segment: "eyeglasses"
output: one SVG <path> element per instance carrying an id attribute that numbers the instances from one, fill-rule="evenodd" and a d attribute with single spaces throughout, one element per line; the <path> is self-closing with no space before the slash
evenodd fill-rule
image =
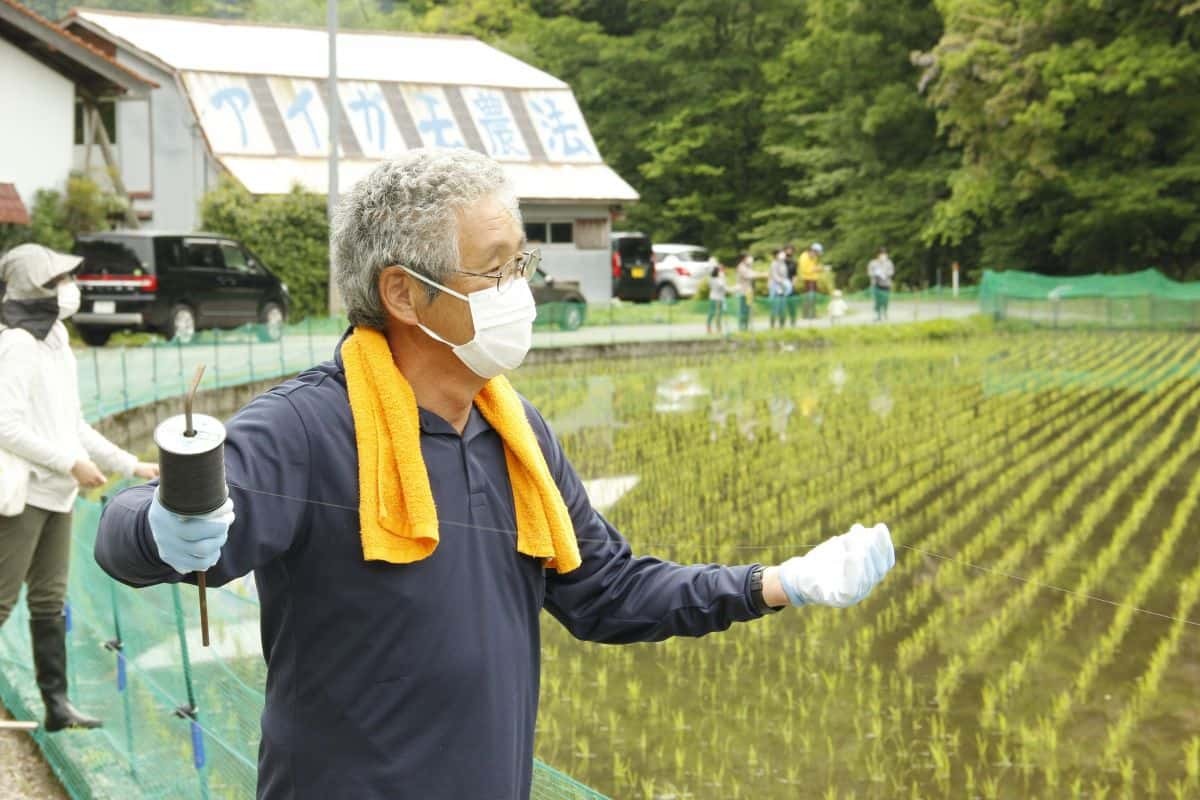
<path id="1" fill-rule="evenodd" d="M 540 265 L 542 256 L 540 249 L 535 248 L 531 250 L 521 252 L 495 270 L 484 273 L 475 272 L 457 269 L 451 271 L 455 273 L 467 275 L 476 278 L 496 279 L 497 292 L 504 293 L 516 278 L 528 279 Z"/>

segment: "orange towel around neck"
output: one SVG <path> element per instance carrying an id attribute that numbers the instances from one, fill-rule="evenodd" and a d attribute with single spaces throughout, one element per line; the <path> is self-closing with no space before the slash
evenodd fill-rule
<path id="1" fill-rule="evenodd" d="M 358 449 L 361 531 L 364 559 L 406 564 L 426 558 L 436 549 L 439 539 L 439 522 L 421 450 L 418 411 L 412 388 L 396 366 L 384 335 L 378 331 L 358 326 L 341 346 Z M 518 396 L 504 376 L 490 380 L 475 399 L 475 406 L 502 438 L 516 512 L 518 553 L 541 558 L 562 574 L 577 568 L 581 561 L 570 516 Z"/>

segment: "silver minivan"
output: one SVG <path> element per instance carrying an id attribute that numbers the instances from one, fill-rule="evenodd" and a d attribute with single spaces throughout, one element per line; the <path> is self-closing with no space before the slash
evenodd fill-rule
<path id="1" fill-rule="evenodd" d="M 710 276 L 716 262 L 705 248 L 695 244 L 653 244 L 653 251 L 655 258 L 655 295 L 657 300 L 664 302 L 673 302 L 679 299 L 694 297 L 702 280 Z"/>

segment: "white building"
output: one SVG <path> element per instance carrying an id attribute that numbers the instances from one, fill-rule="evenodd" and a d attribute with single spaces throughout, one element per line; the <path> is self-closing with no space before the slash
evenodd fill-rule
<path id="1" fill-rule="evenodd" d="M 378 162 L 421 146 L 461 146 L 487 153 L 503 164 L 518 190 L 530 240 L 541 241 L 547 272 L 558 277 L 579 280 L 588 299 L 606 299 L 611 291 L 608 234 L 613 209 L 637 199 L 637 193 L 603 162 L 570 89 L 565 83 L 471 37 L 345 31 L 338 36 L 339 192 L 345 192 Z M 200 197 L 226 172 L 255 194 L 285 193 L 295 184 L 322 195 L 328 188 L 328 35 L 322 29 L 87 10 L 74 10 L 63 24 L 128 66 L 154 79 L 160 86 L 142 104 L 120 103 L 116 115 L 116 137 L 122 174 L 140 215 L 156 228 L 195 229 Z"/>
<path id="2" fill-rule="evenodd" d="M 77 115 L 83 109 L 129 96 L 145 96 L 156 84 L 13 0 L 0 0 L 0 171 L 0 185 L 11 184 L 27 209 L 31 207 L 38 189 L 63 190 L 73 165 Z"/>

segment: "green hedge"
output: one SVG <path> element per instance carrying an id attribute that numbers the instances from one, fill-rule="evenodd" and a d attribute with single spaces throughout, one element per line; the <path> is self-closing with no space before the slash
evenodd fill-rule
<path id="1" fill-rule="evenodd" d="M 201 201 L 201 226 L 204 230 L 231 236 L 241 241 L 257 254 L 274 273 L 288 284 L 292 301 L 291 317 L 293 321 L 312 315 L 325 315 L 328 311 L 328 225 L 325 196 L 308 193 L 297 185 L 286 195 L 255 196 L 233 181 L 224 178 L 217 188 L 204 195 Z"/>

